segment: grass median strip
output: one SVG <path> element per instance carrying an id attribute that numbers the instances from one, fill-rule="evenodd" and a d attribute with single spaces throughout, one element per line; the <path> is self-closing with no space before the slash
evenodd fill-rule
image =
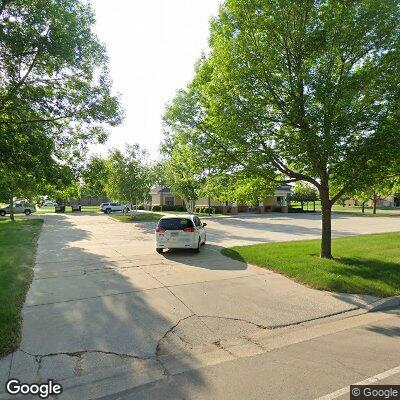
<path id="1" fill-rule="evenodd" d="M 37 242 L 43 221 L 38 219 L 25 220 L 19 219 L 14 222 L 7 220 L 0 220 L 0 357 L 10 353 L 17 349 L 19 344 L 21 332 L 21 310 L 33 276 L 33 267 L 37 246 Z"/>
<path id="2" fill-rule="evenodd" d="M 139 213 L 134 216 L 128 215 L 112 215 L 112 218 L 117 221 L 126 223 L 139 222 L 159 221 L 164 215 L 165 214 L 151 213 Z"/>
<path id="3" fill-rule="evenodd" d="M 390 233 L 365 235 L 333 239 L 332 243 L 334 260 L 323 259 L 319 258 L 320 240 L 311 240 L 277 243 L 259 244 L 247 246 L 239 246 L 225 249 L 221 252 L 229 257 L 272 270 L 289 277 L 300 283 L 322 290 L 347 293 L 368 294 L 383 297 L 400 295 L 400 232 Z"/>

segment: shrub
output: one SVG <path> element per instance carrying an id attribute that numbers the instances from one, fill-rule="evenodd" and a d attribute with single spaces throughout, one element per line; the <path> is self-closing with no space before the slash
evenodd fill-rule
<path id="1" fill-rule="evenodd" d="M 152 210 L 153 212 L 157 212 L 162 211 L 162 206 L 158 205 L 154 205 L 153 207 L 152 205 Z"/>
<path id="2" fill-rule="evenodd" d="M 196 207 L 195 212 L 201 214 L 209 214 L 209 209 L 211 214 L 215 214 L 216 212 L 216 208 L 214 207 L 210 207 L 210 209 L 208 207 Z"/>

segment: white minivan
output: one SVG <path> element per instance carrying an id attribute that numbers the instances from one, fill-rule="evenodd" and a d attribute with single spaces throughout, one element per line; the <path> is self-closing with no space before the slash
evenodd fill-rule
<path id="1" fill-rule="evenodd" d="M 203 246 L 206 242 L 206 234 L 205 227 L 207 224 L 203 224 L 197 216 L 191 215 L 171 215 L 161 218 L 156 228 L 155 234 L 156 250 L 158 253 L 162 253 L 164 248 L 173 249 L 192 249 L 199 253 L 202 244 Z"/>

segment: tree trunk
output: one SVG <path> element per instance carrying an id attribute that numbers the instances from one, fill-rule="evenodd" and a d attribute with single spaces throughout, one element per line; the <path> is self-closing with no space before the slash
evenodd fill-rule
<path id="1" fill-rule="evenodd" d="M 365 213 L 365 202 L 366 204 L 365 200 L 363 203 L 362 201 L 362 213 Z"/>
<path id="2" fill-rule="evenodd" d="M 378 198 L 376 194 L 374 194 L 373 199 L 373 214 L 376 214 L 377 212 L 377 204 Z"/>
<path id="3" fill-rule="evenodd" d="M 15 221 L 14 210 L 13 200 L 13 196 L 11 193 L 10 198 L 10 219 L 13 221 Z"/>
<path id="4" fill-rule="evenodd" d="M 211 213 L 211 200 L 209 195 L 208 200 L 208 214 L 210 217 Z"/>
<path id="5" fill-rule="evenodd" d="M 191 200 L 187 200 L 187 201 L 185 200 L 186 207 L 189 214 L 193 214 L 195 210 L 194 211 L 195 207 L 195 201 Z"/>
<path id="6" fill-rule="evenodd" d="M 323 258 L 332 259 L 331 237 L 332 233 L 331 224 L 331 210 L 332 206 L 331 202 L 329 198 L 329 189 L 322 188 L 321 191 L 321 197 L 322 219 L 322 233 L 321 248 L 321 252 L 320 256 Z"/>
<path id="7" fill-rule="evenodd" d="M 317 211 L 316 210 L 316 202 L 314 199 L 313 204 L 313 212 Z"/>

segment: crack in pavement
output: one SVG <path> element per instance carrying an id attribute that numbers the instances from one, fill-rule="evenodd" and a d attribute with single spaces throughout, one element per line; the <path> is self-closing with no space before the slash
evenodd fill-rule
<path id="1" fill-rule="evenodd" d="M 360 310 L 365 310 L 366 313 L 368 311 L 367 310 L 361 307 L 357 306 L 354 307 L 349 309 L 336 312 L 317 317 L 285 324 L 267 326 L 266 329 L 268 329 L 272 330 L 285 328 L 295 326 L 301 325 L 305 323 L 311 322 L 324 319 L 348 313 L 353 311 Z"/>
<path id="2" fill-rule="evenodd" d="M 250 343 L 255 345 L 260 348 L 264 351 L 267 351 L 267 348 L 261 344 L 256 341 L 252 338 L 245 335 L 241 337 L 246 340 Z"/>
<path id="3" fill-rule="evenodd" d="M 167 286 L 156 277 L 145 270 L 140 266 L 139 265 L 139 269 L 146 274 L 146 275 L 155 280 L 164 288 L 174 297 L 180 302 L 182 303 L 184 307 L 192 313 L 192 315 L 195 315 L 194 311 L 180 298 L 174 293 L 172 291 L 169 286 Z M 212 332 L 210 328 L 202 321 L 201 321 L 206 328 L 211 332 Z M 188 318 L 191 316 L 187 317 L 186 317 L 178 322 L 176 326 L 183 320 Z M 158 343 L 157 348 L 158 348 L 159 345 L 162 338 L 161 338 Z M 121 254 L 116 249 L 115 251 L 119 254 Z M 156 355 L 157 353 L 157 349 L 156 350 Z M 172 331 L 174 328 L 173 326 Z M 168 333 L 169 332 L 165 333 L 168 334 Z"/>
<path id="4" fill-rule="evenodd" d="M 270 327 L 266 326 L 247 320 L 239 318 L 233 317 L 218 316 L 208 315 L 196 315 L 200 318 L 211 318 L 229 320 L 238 321 L 247 323 L 255 326 L 260 329 L 267 330 L 267 329 L 271 329 Z"/>
<path id="5" fill-rule="evenodd" d="M 90 268 L 82 267 L 81 270 L 78 268 L 71 270 L 77 273 L 75 273 L 66 275 L 62 273 L 54 276 L 50 276 L 44 277 L 34 278 L 35 281 L 42 280 L 46 280 L 62 278 L 69 277 L 87 275 L 95 274 L 99 272 L 110 273 L 108 272 L 131 269 L 137 268 L 141 267 L 135 263 L 134 265 L 122 266 L 114 266 L 94 268 Z M 164 264 L 158 263 L 153 264 L 149 264 L 145 266 L 158 266 Z M 69 270 L 63 270 L 67 272 Z"/>
<path id="6" fill-rule="evenodd" d="M 82 363 L 82 358 L 83 354 L 79 354 L 77 355 L 76 356 L 76 361 L 74 367 L 74 375 L 77 376 L 81 376 L 83 372 Z"/>
<path id="7" fill-rule="evenodd" d="M 213 344 L 218 348 L 226 352 L 232 356 L 236 358 L 236 355 L 233 353 L 228 349 L 223 346 L 222 341 L 221 339 L 218 340 L 212 343 Z"/>
<path id="8" fill-rule="evenodd" d="M 86 354 L 99 354 L 112 355 L 124 358 L 130 358 L 140 360 L 146 360 L 154 358 L 154 356 L 143 357 L 127 354 L 108 351 L 96 350 L 83 350 L 75 352 L 62 352 L 42 354 L 32 354 L 20 348 L 19 351 L 27 355 L 36 358 L 41 358 L 41 359 L 49 357 L 54 357 L 64 355 L 72 357 L 81 357 Z"/>
<path id="9" fill-rule="evenodd" d="M 103 369 L 97 365 L 93 368 L 89 368 L 85 373 L 82 365 L 83 357 L 87 354 L 97 354 L 117 356 L 122 359 L 130 359 L 140 361 L 154 360 L 158 365 L 161 371 L 164 376 L 169 376 L 170 374 L 167 368 L 159 357 L 158 355 L 144 357 L 136 356 L 129 354 L 108 351 L 92 350 L 85 350 L 74 352 L 62 352 L 43 354 L 36 355 L 28 352 L 21 349 L 17 350 L 29 356 L 34 358 L 36 365 L 37 363 L 36 375 L 38 382 L 42 382 L 41 371 L 44 359 L 53 357 L 64 356 L 75 358 L 74 366 L 72 372 L 74 377 L 78 378 L 82 376 L 89 376 L 95 374 L 97 370 Z M 68 380 L 70 377 L 66 376 L 59 381 Z M 11 373 L 11 362 L 10 364 L 10 369 L 8 379 L 10 379 Z M 120 367 L 126 367 L 122 363 Z"/>
<path id="10" fill-rule="evenodd" d="M 156 357 L 160 355 L 159 354 L 161 350 L 161 341 L 167 337 L 169 333 L 172 333 L 178 326 L 181 322 L 190 318 L 197 315 L 193 314 L 179 320 L 178 322 L 165 332 L 165 334 L 158 340 L 156 348 L 155 355 Z"/>
<path id="11" fill-rule="evenodd" d="M 41 382 L 41 378 L 40 371 L 41 373 L 42 363 L 43 357 L 41 356 L 35 356 L 35 361 L 37 364 L 37 369 L 36 373 L 38 381 L 39 382 Z"/>
<path id="12" fill-rule="evenodd" d="M 225 351 L 232 355 L 233 355 L 229 350 L 222 345 L 222 341 L 228 339 L 237 338 L 241 338 L 251 342 L 251 339 L 243 335 L 234 335 L 223 337 L 221 337 L 216 340 L 209 339 L 204 341 L 203 343 L 197 344 L 193 342 L 182 337 L 180 334 L 176 333 L 177 328 L 182 322 L 191 318 L 196 317 L 199 321 L 203 323 L 210 332 L 215 335 L 217 333 L 209 327 L 203 320 L 205 318 L 213 319 L 212 318 L 243 322 L 250 325 L 262 330 L 266 330 L 266 327 L 246 320 L 237 318 L 209 316 L 193 314 L 180 320 L 163 335 L 158 342 L 156 350 L 156 356 L 164 356 L 169 354 L 168 351 L 164 354 L 161 353 L 169 348 L 166 346 L 162 349 L 162 344 L 165 339 L 169 336 L 167 335 L 173 334 L 182 342 L 185 347 L 188 346 L 192 350 L 196 348 L 200 348 L 204 345 L 213 345 L 220 349 Z M 259 347 L 264 350 L 264 349 L 261 345 L 257 343 L 252 343 Z M 185 354 L 185 350 L 181 349 L 180 352 Z"/>
<path id="13" fill-rule="evenodd" d="M 42 367 L 42 363 L 45 358 L 55 357 L 63 355 L 76 358 L 73 372 L 76 377 L 82 376 L 83 370 L 81 363 L 84 355 L 89 354 L 99 354 L 116 356 L 124 359 L 131 359 L 140 361 L 155 360 L 160 367 L 164 376 L 169 376 L 170 374 L 160 357 L 159 353 L 160 342 L 184 320 L 192 317 L 195 315 L 191 315 L 181 319 L 165 332 L 163 336 L 158 340 L 154 355 L 144 357 L 123 353 L 109 351 L 95 350 L 84 350 L 73 352 L 60 352 L 41 354 L 33 354 L 28 352 L 21 348 L 17 350 L 35 359 L 37 366 L 36 374 L 40 382 L 41 379 L 40 372 Z M 11 373 L 12 359 L 10 363 L 9 378 Z M 14 352 L 12 356 L 13 358 Z"/>

